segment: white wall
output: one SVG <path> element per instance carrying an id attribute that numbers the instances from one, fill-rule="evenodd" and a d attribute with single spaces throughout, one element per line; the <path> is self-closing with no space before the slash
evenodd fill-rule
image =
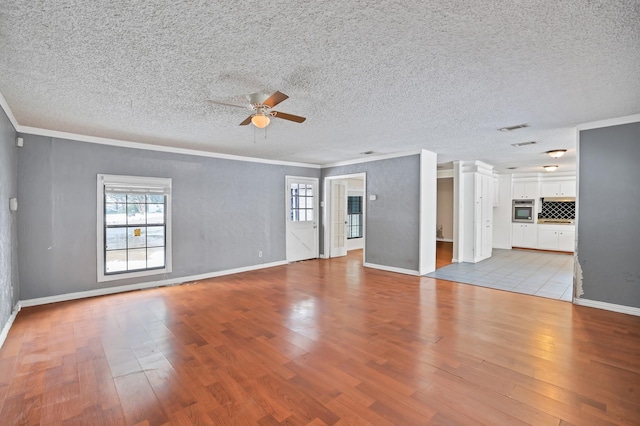
<path id="1" fill-rule="evenodd" d="M 453 178 L 438 178 L 437 183 L 437 209 L 436 230 L 442 228 L 442 237 L 437 237 L 437 240 L 444 241 L 453 241 Z"/>

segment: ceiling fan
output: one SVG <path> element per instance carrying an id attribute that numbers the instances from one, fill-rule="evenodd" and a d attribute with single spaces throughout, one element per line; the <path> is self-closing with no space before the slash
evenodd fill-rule
<path id="1" fill-rule="evenodd" d="M 274 117 L 299 123 L 305 122 L 306 118 L 304 117 L 272 110 L 271 109 L 289 97 L 285 94 L 278 91 L 269 96 L 261 93 L 254 93 L 246 96 L 249 103 L 248 105 L 240 105 L 212 100 L 208 100 L 212 103 L 227 106 L 242 108 L 246 108 L 255 111 L 250 116 L 240 123 L 241 126 L 252 123 L 259 128 L 264 128 L 270 124 L 270 117 Z"/>

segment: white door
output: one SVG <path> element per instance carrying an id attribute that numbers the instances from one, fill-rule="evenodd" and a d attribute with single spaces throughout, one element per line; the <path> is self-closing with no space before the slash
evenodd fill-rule
<path id="1" fill-rule="evenodd" d="M 319 253 L 318 238 L 318 190 L 318 179 L 287 176 L 286 181 L 286 258 L 288 262 L 317 258 Z"/>
<path id="2" fill-rule="evenodd" d="M 330 257 L 335 257 L 346 256 L 347 252 L 347 199 L 348 195 L 347 190 L 347 182 L 343 180 L 331 180 L 331 240 Z"/>

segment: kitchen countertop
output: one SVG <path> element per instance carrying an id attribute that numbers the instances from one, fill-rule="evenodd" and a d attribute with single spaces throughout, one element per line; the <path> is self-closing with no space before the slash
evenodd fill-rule
<path id="1" fill-rule="evenodd" d="M 538 219 L 537 223 L 540 224 L 564 225 L 574 225 L 576 220 L 572 219 Z"/>

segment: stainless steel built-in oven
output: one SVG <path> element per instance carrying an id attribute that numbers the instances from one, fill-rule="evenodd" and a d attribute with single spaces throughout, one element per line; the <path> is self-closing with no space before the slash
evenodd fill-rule
<path id="1" fill-rule="evenodd" d="M 512 218 L 512 222 L 523 222 L 534 223 L 534 212 L 535 200 L 525 199 L 523 200 L 513 200 Z"/>

